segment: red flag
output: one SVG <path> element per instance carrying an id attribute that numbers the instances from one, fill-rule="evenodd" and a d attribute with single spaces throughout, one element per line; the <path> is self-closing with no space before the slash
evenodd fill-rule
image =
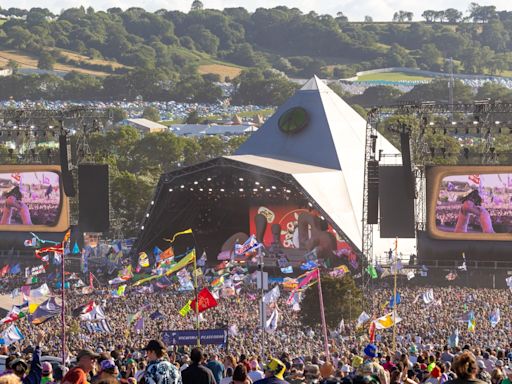
<path id="1" fill-rule="evenodd" d="M 199 313 L 200 313 L 210 308 L 215 307 L 218 305 L 218 304 L 216 300 L 211 293 L 207 288 L 203 288 L 199 293 L 197 299 L 197 308 Z M 193 310 L 196 311 L 196 299 L 194 299 L 191 303 L 190 305 Z"/>
<path id="2" fill-rule="evenodd" d="M 94 288 L 93 283 L 93 274 L 94 273 L 90 272 L 89 277 L 89 284 L 90 288 Z"/>
<path id="3" fill-rule="evenodd" d="M 369 329 L 369 335 L 370 343 L 374 343 L 375 339 L 375 332 L 376 328 L 375 323 L 374 321 L 371 321 Z"/>
<path id="4" fill-rule="evenodd" d="M 174 251 L 172 246 L 170 246 L 170 247 L 161 253 L 160 252 L 159 258 L 160 256 L 160 260 L 163 260 L 174 257 Z"/>
<path id="5" fill-rule="evenodd" d="M 6 264 L 0 271 L 0 277 L 4 277 L 9 271 L 10 268 L 8 264 Z"/>
<path id="6" fill-rule="evenodd" d="M 471 181 L 475 184 L 479 185 L 480 183 L 480 175 L 476 174 L 472 175 L 470 175 L 469 174 L 468 179 Z"/>

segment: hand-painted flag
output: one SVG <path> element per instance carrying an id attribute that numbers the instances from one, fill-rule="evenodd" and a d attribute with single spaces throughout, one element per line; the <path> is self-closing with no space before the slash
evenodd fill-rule
<path id="1" fill-rule="evenodd" d="M 17 306 L 13 306 L 10 312 L 8 312 L 6 316 L 2 319 L 0 319 L 0 324 L 5 324 L 13 322 L 26 316 L 24 312 Z"/>
<path id="2" fill-rule="evenodd" d="M 376 326 L 375 322 L 371 322 L 369 328 L 369 337 L 370 343 L 374 343 L 375 341 Z"/>
<path id="3" fill-rule="evenodd" d="M 218 288 L 222 286 L 224 282 L 224 276 L 220 276 L 220 277 L 213 280 L 211 284 L 211 287 L 216 288 Z"/>
<path id="4" fill-rule="evenodd" d="M 139 332 L 143 331 L 144 327 L 144 321 L 143 317 L 141 317 L 135 322 L 134 329 L 135 331 Z"/>
<path id="5" fill-rule="evenodd" d="M 451 281 L 455 280 L 458 276 L 456 272 L 452 272 L 448 273 L 445 277 L 448 281 Z"/>
<path id="6" fill-rule="evenodd" d="M 425 304 L 429 304 L 433 302 L 434 300 L 434 294 L 433 289 L 428 289 L 430 290 L 425 291 L 422 295 L 423 300 Z"/>
<path id="7" fill-rule="evenodd" d="M 173 235 L 172 239 L 163 239 L 168 242 L 173 243 L 178 236 L 186 234 L 193 234 L 192 229 L 188 228 L 190 229 L 183 230 L 185 231 L 178 232 Z"/>
<path id="8" fill-rule="evenodd" d="M 318 265 L 315 261 L 311 260 L 308 260 L 308 261 L 300 265 L 300 269 L 305 270 L 311 270 L 318 267 Z"/>
<path id="9" fill-rule="evenodd" d="M 38 288 L 36 289 L 30 290 L 30 297 L 32 298 L 36 298 L 45 297 L 49 295 L 50 295 L 50 290 L 47 284 L 45 283 Z"/>
<path id="10" fill-rule="evenodd" d="M 190 305 L 192 309 L 196 312 L 197 311 L 200 313 L 210 308 L 215 307 L 219 304 L 217 302 L 216 300 L 211 293 L 207 288 L 203 288 L 198 294 L 197 298 L 192 301 Z M 196 307 L 196 302 L 197 304 L 197 310 Z"/>
<path id="11" fill-rule="evenodd" d="M 9 272 L 10 268 L 9 264 L 6 264 L 0 271 L 0 277 L 3 277 Z"/>
<path id="12" fill-rule="evenodd" d="M 242 244 L 235 244 L 234 251 L 235 255 L 237 256 L 241 256 L 245 255 L 250 252 L 252 252 L 264 245 L 260 243 L 259 243 L 254 235 L 252 235 Z"/>

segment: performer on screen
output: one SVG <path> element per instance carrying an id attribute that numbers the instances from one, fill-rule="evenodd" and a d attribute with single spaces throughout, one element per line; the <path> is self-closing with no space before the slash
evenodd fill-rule
<path id="1" fill-rule="evenodd" d="M 13 210 L 17 210 L 23 225 L 32 225 L 31 215 L 28 207 L 22 200 L 23 196 L 18 186 L 17 186 L 12 189 L 4 194 L 5 199 L 5 204 L 2 210 L 2 217 L 0 221 L 0 224 L 5 225 L 11 224 Z"/>
<path id="2" fill-rule="evenodd" d="M 483 233 L 495 233 L 489 212 L 483 207 L 481 207 L 482 199 L 476 189 L 467 195 L 462 200 L 462 205 L 458 217 L 454 232 L 464 233 L 468 231 L 468 226 L 471 214 L 478 216 Z"/>

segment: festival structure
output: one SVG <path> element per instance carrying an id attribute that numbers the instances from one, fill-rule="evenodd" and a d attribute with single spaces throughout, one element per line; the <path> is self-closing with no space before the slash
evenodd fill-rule
<path id="1" fill-rule="evenodd" d="M 225 156 L 171 172 L 162 175 L 135 245 L 136 251 L 149 251 L 155 246 L 165 246 L 165 238 L 171 234 L 187 228 L 193 228 L 198 251 L 205 250 L 209 257 L 228 257 L 235 243 L 243 243 L 252 233 L 273 252 L 299 256 L 302 261 L 306 251 L 316 250 L 320 257 L 323 251 L 336 251 L 351 258 L 353 267 L 358 264 L 353 260 L 361 251 L 361 242 L 365 149 L 365 120 L 317 77 L 313 77 L 277 110 L 273 116 L 239 148 L 234 156 Z M 376 149 L 391 155 L 398 155 L 399 151 L 381 135 L 377 134 Z"/>

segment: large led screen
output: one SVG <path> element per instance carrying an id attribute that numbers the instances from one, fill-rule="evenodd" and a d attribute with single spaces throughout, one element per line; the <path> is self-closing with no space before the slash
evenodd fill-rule
<path id="1" fill-rule="evenodd" d="M 475 167 L 432 167 L 427 171 L 429 227 L 431 235 L 436 238 L 447 239 L 492 240 L 512 240 L 512 167 L 486 166 L 479 166 Z"/>
<path id="2" fill-rule="evenodd" d="M 63 193 L 59 166 L 34 166 L 30 165 L 16 166 L 1 165 L 0 170 L 0 231 L 63 231 L 69 226 L 68 209 L 68 202 Z"/>

